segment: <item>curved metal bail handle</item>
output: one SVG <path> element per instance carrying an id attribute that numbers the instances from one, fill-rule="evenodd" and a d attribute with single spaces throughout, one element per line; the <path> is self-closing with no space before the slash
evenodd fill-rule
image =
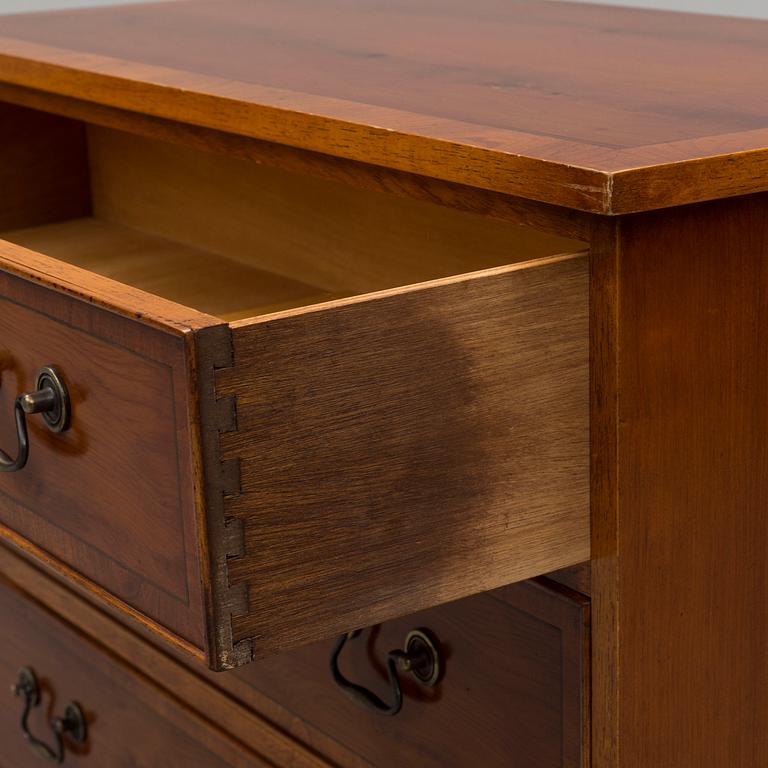
<path id="1" fill-rule="evenodd" d="M 55 747 L 50 746 L 31 732 L 28 721 L 31 710 L 40 704 L 40 691 L 36 676 L 30 668 L 25 668 L 20 671 L 18 680 L 12 690 L 15 695 L 24 697 L 24 706 L 20 724 L 23 735 L 31 750 L 44 760 L 57 764 L 63 763 L 65 755 L 64 735 L 69 734 L 75 743 L 82 744 L 86 737 L 86 725 L 83 713 L 79 706 L 73 702 L 67 705 L 63 718 L 55 718 L 51 723 L 53 733 L 55 741 Z"/>
<path id="2" fill-rule="evenodd" d="M 41 758 L 49 762 L 60 764 L 64 761 L 64 745 L 62 732 L 62 728 L 57 726 L 62 721 L 58 720 L 53 723 L 53 730 L 56 741 L 56 750 L 47 744 L 33 735 L 30 731 L 26 731 L 24 735 L 31 750 Z"/>
<path id="3" fill-rule="evenodd" d="M 15 399 L 14 410 L 18 446 L 16 459 L 12 458 L 0 449 L 0 472 L 12 472 L 20 470 L 27 464 L 29 453 L 29 441 L 26 414 L 44 414 L 47 424 L 52 431 L 63 431 L 68 427 L 69 413 L 69 404 L 68 393 L 63 382 L 53 368 L 47 367 L 39 371 L 37 379 L 37 390 L 21 394 Z"/>
<path id="4" fill-rule="evenodd" d="M 20 672 L 18 682 L 11 688 L 12 692 L 16 697 L 24 695 L 24 708 L 21 716 L 20 725 L 22 732 L 26 735 L 29 731 L 28 721 L 31 710 L 39 704 L 39 690 L 37 686 L 36 679 L 31 671 L 25 668 Z"/>
<path id="5" fill-rule="evenodd" d="M 26 422 L 26 415 L 22 405 L 22 399 L 25 395 L 21 395 L 15 399 L 14 411 L 18 446 L 16 459 L 12 459 L 8 454 L 0 449 L 0 471 L 5 472 L 13 472 L 22 469 L 26 464 L 28 459 L 29 449 L 28 433 Z"/>
<path id="6" fill-rule="evenodd" d="M 403 697 L 400 681 L 398 675 L 398 664 L 401 658 L 405 658 L 406 654 L 398 650 L 389 652 L 386 661 L 388 680 L 392 695 L 392 704 L 387 704 L 373 692 L 366 688 L 350 681 L 341 674 L 338 663 L 339 656 L 347 641 L 356 635 L 356 631 L 340 636 L 337 640 L 332 650 L 330 661 L 331 673 L 334 681 L 349 698 L 362 707 L 379 714 L 390 716 L 396 715 L 401 710 Z"/>

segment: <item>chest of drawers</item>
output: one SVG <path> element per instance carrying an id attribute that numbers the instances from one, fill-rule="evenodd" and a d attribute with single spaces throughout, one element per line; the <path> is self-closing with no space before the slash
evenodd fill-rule
<path id="1" fill-rule="evenodd" d="M 765 24 L 552 3 L 404 3 L 184 1 L 0 18 L 0 465 L 3 670 L 13 684 L 22 666 L 35 670 L 46 711 L 22 684 L 3 710 L 1 765 L 18 768 L 51 752 L 50 720 L 75 699 L 84 709 L 87 734 L 62 723 L 67 762 L 97 765 L 474 766 L 764 766 L 768 751 L 759 723 L 768 709 L 763 655 L 765 591 L 763 327 L 768 229 L 766 191 Z M 413 629 L 437 644 L 435 678 L 405 639 Z M 12 735 L 26 700 L 28 738 Z M 335 638 L 347 642 L 328 669 Z"/>

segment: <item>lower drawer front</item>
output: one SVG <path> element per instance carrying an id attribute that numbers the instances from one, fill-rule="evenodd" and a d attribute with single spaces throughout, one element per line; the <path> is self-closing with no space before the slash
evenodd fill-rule
<path id="1" fill-rule="evenodd" d="M 278 704 L 267 714 L 288 730 L 302 722 L 302 736 L 307 739 L 307 725 L 360 756 L 366 765 L 385 768 L 585 768 L 589 765 L 588 670 L 589 602 L 579 594 L 544 579 L 517 584 L 383 624 L 348 642 L 340 658 L 340 670 L 349 680 L 367 687 L 388 702 L 391 698 L 386 681 L 385 660 L 388 651 L 401 647 L 408 632 L 416 627 L 430 630 L 445 654 L 444 678 L 433 688 L 422 687 L 406 674 L 403 678 L 404 701 L 400 713 L 390 718 L 367 711 L 348 699 L 333 683 L 327 666 L 332 643 L 320 643 L 212 678 L 242 700 L 262 709 Z M 349 760 L 339 755 L 329 756 L 345 766 Z M 316 742 L 316 748 L 328 751 L 327 743 Z"/>
<path id="2" fill-rule="evenodd" d="M 55 741 L 50 724 L 53 718 L 62 716 L 69 701 L 76 701 L 81 707 L 87 723 L 85 743 L 76 746 L 69 737 L 65 738 L 65 765 L 80 765 L 98 768 L 222 768 L 226 766 L 266 766 L 259 758 L 156 687 L 151 681 L 66 625 L 4 581 L 0 580 L 0 681 L 10 686 L 16 683 L 20 668 L 30 667 L 37 677 L 41 693 L 40 704 L 31 710 L 28 722 L 30 733 L 53 747 Z M 0 766 L 7 768 L 32 768 L 46 764 L 23 737 L 20 722 L 25 698 L 5 694 L 0 700 Z"/>

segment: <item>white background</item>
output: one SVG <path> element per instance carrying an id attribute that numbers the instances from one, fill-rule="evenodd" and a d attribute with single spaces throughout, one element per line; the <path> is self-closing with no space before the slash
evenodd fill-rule
<path id="1" fill-rule="evenodd" d="M 621 5 L 651 8 L 679 10 L 761 18 L 768 19 L 768 0 L 592 0 L 592 2 L 608 5 Z M 0 14 L 28 11 L 117 4 L 125 0 L 0 0 Z M 145 3 L 150 0 L 138 0 Z M 573 2 L 578 0 L 567 0 Z"/>

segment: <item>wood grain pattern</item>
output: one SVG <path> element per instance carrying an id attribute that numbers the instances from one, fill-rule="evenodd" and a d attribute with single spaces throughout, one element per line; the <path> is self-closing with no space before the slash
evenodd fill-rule
<path id="1" fill-rule="evenodd" d="M 225 499 L 240 490 L 239 461 L 225 460 L 221 452 L 220 439 L 222 434 L 237 428 L 234 398 L 228 396 L 216 397 L 215 378 L 218 371 L 232 366 L 233 358 L 232 336 L 229 327 L 222 326 L 204 330 L 195 335 L 196 383 L 198 410 L 202 504 L 205 514 L 200 527 L 206 531 L 207 546 L 202 566 L 207 590 L 208 662 L 216 670 L 232 668 L 249 662 L 253 657 L 253 647 L 249 639 L 235 639 L 231 617 L 248 613 L 247 594 L 243 588 L 231 583 L 229 568 L 230 560 L 243 554 L 245 545 L 242 525 L 225 512 Z"/>
<path id="2" fill-rule="evenodd" d="M 604 413 L 616 432 L 605 434 L 604 455 L 616 459 L 612 466 L 600 464 L 601 504 L 611 504 L 615 515 L 594 517 L 596 562 L 607 561 L 608 573 L 595 569 L 594 649 L 612 648 L 610 657 L 601 650 L 594 660 L 596 690 L 613 688 L 613 697 L 594 698 L 597 740 L 609 725 L 612 751 L 600 750 L 605 766 L 670 765 L 683 768 L 705 765 L 764 766 L 768 760 L 768 735 L 763 725 L 768 713 L 768 675 L 763 648 L 768 627 L 764 607 L 768 594 L 767 531 L 765 521 L 768 461 L 764 436 L 768 422 L 766 391 L 766 287 L 768 280 L 768 197 L 758 196 L 633 217 L 620 222 L 613 255 L 601 269 L 611 277 L 614 299 L 605 312 L 602 358 L 618 364 L 597 368 L 607 396 Z"/>
<path id="3" fill-rule="evenodd" d="M 120 316 L 132 319 L 140 326 L 146 325 L 166 330 L 170 335 L 183 337 L 190 332 L 221 323 L 220 319 L 193 309 L 117 282 L 79 267 L 0 239 L 0 267 L 4 272 L 19 276 L 31 282 L 45 284 L 55 293 L 61 293 Z"/>
<path id="4" fill-rule="evenodd" d="M 12 686 L 21 667 L 32 666 L 41 684 L 43 701 L 30 717 L 30 727 L 43 738 L 51 740 L 50 718 L 61 715 L 68 701 L 77 700 L 84 709 L 89 728 L 86 744 L 79 746 L 66 743 L 67 762 L 80 765 L 128 768 L 161 764 L 170 768 L 269 768 L 272 763 L 262 759 L 188 707 L 158 688 L 148 677 L 115 658 L 110 651 L 83 637 L 77 630 L 52 616 L 0 576 L 0 609 L 4 618 L 0 630 L 0 679 Z M 0 759 L 16 768 L 32 768 L 40 764 L 40 757 L 31 752 L 19 729 L 21 700 L 5 695 L 0 710 Z"/>
<path id="5" fill-rule="evenodd" d="M 584 243 L 428 203 L 403 199 L 380 192 L 365 192 L 340 184 L 267 167 L 236 157 L 230 157 L 93 127 L 88 130 L 94 216 L 153 233 L 174 241 L 312 286 L 315 294 L 353 294 L 369 292 L 580 249 Z M 280 300 L 281 292 L 278 288 L 274 304 Z"/>
<path id="6" fill-rule="evenodd" d="M 432 3 L 428 0 L 391 4 L 337 0 L 321 7 L 309 0 L 194 0 L 4 18 L 0 46 L 0 78 L 5 82 L 116 107 L 583 210 L 615 214 L 765 189 L 768 137 L 768 114 L 763 96 L 768 32 L 767 22 L 524 0 Z"/>
<path id="7" fill-rule="evenodd" d="M 429 628 L 447 651 L 446 674 L 439 686 L 431 691 L 404 677 L 405 700 L 401 713 L 395 718 L 374 717 L 349 701 L 333 684 L 327 671 L 330 642 L 320 643 L 253 664 L 222 677 L 221 686 L 256 704 L 260 695 L 270 698 L 285 710 L 276 716 L 288 723 L 287 713 L 334 737 L 375 766 L 418 766 L 422 768 L 508 768 L 512 765 L 528 768 L 589 768 L 589 743 L 583 739 L 583 728 L 589 724 L 588 626 L 589 604 L 583 597 L 543 581 L 516 584 L 393 621 L 367 631 L 345 649 L 341 661 L 344 674 L 386 697 L 386 675 L 381 663 L 389 650 L 401 647 L 407 632 L 416 627 Z M 244 692 L 233 682 L 244 683 L 252 689 Z"/>
<path id="8" fill-rule="evenodd" d="M 592 753 L 595 767 L 619 766 L 619 682 L 617 670 L 619 666 L 618 543 L 618 525 L 619 503 L 618 494 L 617 437 L 619 426 L 618 398 L 619 394 L 618 368 L 619 360 L 618 336 L 620 251 L 619 240 L 620 221 L 606 219 L 596 224 L 590 248 L 590 465 L 591 553 L 590 595 L 592 600 Z"/>
<path id="9" fill-rule="evenodd" d="M 331 764 L 302 744 L 300 725 L 282 730 L 251 707 L 246 707 L 212 683 L 223 682 L 226 676 L 210 673 L 209 680 L 202 679 L 204 669 L 185 654 L 175 658 L 166 652 L 173 649 L 163 645 L 161 649 L 114 620 L 7 549 L 0 545 L 0 574 L 24 591 L 26 599 L 33 598 L 59 617 L 107 648 L 151 679 L 153 683 L 184 702 L 184 712 L 188 708 L 201 712 L 207 720 L 222 728 L 269 763 L 294 768 L 331 768 Z M 327 750 L 343 756 L 343 766 L 353 766 L 353 757 L 341 746 L 317 733 L 315 737 Z M 163 747 L 153 756 L 156 762 L 159 754 L 165 754 Z M 19 634 L 20 627 L 8 624 L 12 630 Z M 5 720 L 5 706 L 0 715 Z"/>
<path id="10" fill-rule="evenodd" d="M 466 214 L 460 214 L 432 204 L 411 202 L 383 194 L 361 192 L 335 184 L 261 167 L 247 161 L 143 139 L 125 133 L 90 129 L 88 161 L 92 179 L 91 196 L 94 216 L 0 233 L 5 239 L 107 277 L 230 321 L 327 300 L 581 248 L 584 243 Z"/>
<path id="11" fill-rule="evenodd" d="M 102 325 L 100 310 L 91 319 L 86 301 L 142 321 L 137 328 L 116 317 L 108 321 L 126 325 L 115 338 L 130 348 L 134 335 L 167 336 L 176 352 L 170 386 L 133 387 L 131 375 L 147 377 L 145 368 L 124 364 L 124 396 L 130 395 L 134 429 L 117 439 L 110 421 L 96 418 L 109 409 L 109 383 L 94 374 L 102 398 L 90 396 L 88 429 L 99 442 L 95 496 L 87 508 L 71 494 L 58 499 L 59 485 L 70 489 L 89 486 L 92 467 L 83 459 L 79 474 L 63 462 L 53 480 L 26 473 L 10 481 L 38 489 L 28 503 L 50 524 L 50 509 L 62 502 L 71 518 L 68 535 L 86 525 L 89 546 L 126 551 L 119 570 L 47 528 L 17 509 L 7 521 L 7 538 L 67 576 L 105 602 L 155 626 L 159 634 L 171 632 L 199 655 L 205 649 L 216 668 L 241 664 L 266 648 L 236 626 L 253 614 L 246 581 L 237 582 L 232 565 L 248 548 L 243 521 L 221 496 L 240 494 L 240 458 L 220 449 L 241 427 L 233 393 L 213 389 L 216 368 L 231 366 L 229 329 L 210 315 L 135 290 L 145 288 L 225 317 L 275 308 L 275 302 L 288 299 L 304 304 L 318 296 L 304 281 L 311 279 L 322 287 L 362 292 L 474 269 L 489 264 L 516 262 L 581 243 L 374 192 L 361 195 L 335 184 L 259 167 L 253 163 L 100 129 L 89 130 L 92 213 L 109 221 L 89 217 L 8 232 L 6 236 L 59 258 L 53 259 L 4 243 L 5 266 L 27 280 L 40 280 L 44 286 L 27 304 L 49 306 L 54 322 L 80 312 L 89 331 Z M 368 618 L 367 600 L 381 617 L 443 601 L 584 558 L 585 530 L 574 509 L 585 484 L 576 484 L 565 493 L 563 538 L 551 553 L 540 535 L 556 505 L 547 502 L 532 525 L 516 522 L 527 563 L 510 567 L 514 553 L 499 559 L 487 576 L 479 572 L 461 589 L 442 574 L 411 604 L 379 593 L 375 584 L 356 596 L 358 616 Z M 425 340 L 442 354 L 440 366 L 457 365 L 457 386 L 473 379 L 467 368 L 486 366 L 492 378 L 501 337 L 489 344 L 482 340 L 485 296 L 479 291 L 473 311 L 462 310 L 464 292 L 471 293 L 476 275 L 443 285 L 427 285 L 351 300 L 350 307 L 373 300 L 369 325 L 382 324 L 377 344 L 392 356 L 393 386 L 403 369 L 408 380 L 418 360 L 407 361 L 408 346 L 393 349 L 387 337 L 387 301 L 403 301 L 401 311 L 413 313 L 411 330 L 432 324 L 432 310 L 414 296 L 425 288 L 435 296 L 454 285 L 455 297 L 440 311 L 465 318 L 471 331 L 458 345 L 450 337 Z M 298 387 L 306 387 L 302 360 L 289 333 L 271 353 Z M 103 351 L 69 338 L 56 344 L 76 355 L 71 368 L 87 373 L 110 357 Z M 339 628 L 320 615 L 301 638 L 279 628 L 273 649 L 328 636 Z M 504 442 L 492 429 L 475 458 L 463 457 L 471 488 L 483 491 L 481 454 Z M 328 334 L 345 306 L 337 302 L 324 305 L 332 314 L 319 320 L 316 352 L 329 349 Z M 154 509 L 178 511 L 184 524 L 152 531 Z M 239 390 L 250 390 L 257 357 L 251 353 L 239 363 Z M 15 323 L 28 329 L 22 343 L 32 356 L 45 329 L 24 319 Z M 289 603 L 302 595 L 271 601 L 290 629 L 299 615 Z M 348 449 L 366 455 L 369 438 L 352 430 L 346 438 Z M 300 537 L 290 544 L 300 562 L 312 559 L 312 548 Z M 575 296 L 568 295 L 565 322 L 585 316 Z M 502 548 L 503 511 L 491 529 L 492 550 Z M 159 586 L 183 602 L 192 583 L 188 609 L 169 604 Z M 122 528 L 104 515 L 116 494 Z M 121 466 L 125 468 L 116 491 L 104 467 Z M 574 415 L 562 432 L 576 443 L 581 438 Z M 501 379 L 482 383 L 498 401 Z M 173 505 L 168 494 L 175 477 L 181 494 Z M 425 405 L 414 402 L 408 418 L 421 418 Z M 163 434 L 146 430 L 146 444 L 136 438 L 145 422 Z M 412 385 L 407 380 L 390 391 L 395 399 Z M 396 569 L 399 556 L 370 567 Z M 186 231 L 196 220 L 216 223 L 199 230 Z M 309 452 L 300 434 L 286 442 Z M 153 469 L 132 480 L 147 457 Z M 397 549 L 395 536 L 381 555 L 386 559 Z M 160 231 L 160 236 L 126 228 L 125 224 Z M 550 354 L 538 345 L 525 360 Z M 202 239 L 212 253 L 184 243 Z M 276 314 L 282 328 L 292 328 L 289 316 Z M 462 413 L 463 425 L 474 419 L 471 405 Z M 344 593 L 349 574 L 342 567 L 339 580 Z M 261 272 L 261 265 L 281 270 L 284 276 Z M 505 479 L 494 492 L 501 507 Z M 454 394 L 454 407 L 473 394 Z M 422 487 L 419 504 L 425 505 L 430 490 Z M 94 272 L 131 283 L 127 288 Z M 145 517 L 126 514 L 137 508 L 145 510 Z M 423 384 L 410 397 L 424 397 Z M 391 519 L 378 534 L 386 538 Z M 247 323 L 237 328 L 247 340 Z M 159 407 L 166 420 L 152 418 Z M 202 584 L 206 613 L 200 610 Z M 457 507 L 452 525 L 460 523 Z M 481 525 L 474 535 L 487 535 Z"/>
<path id="12" fill-rule="evenodd" d="M 87 152 L 85 127 L 81 123 L 32 110 L 0 103 L 0 146 L 2 154 L 0 165 L 0 229 L 20 228 L 90 214 L 90 185 L 86 158 Z"/>
<path id="13" fill-rule="evenodd" d="M 216 397 L 236 399 L 236 428 L 220 435 L 221 459 L 232 464 L 234 486 L 224 499 L 225 515 L 244 527 L 244 551 L 228 561 L 229 583 L 247 592 L 247 612 L 232 619 L 234 640 L 252 641 L 257 657 L 578 562 L 588 557 L 587 262 L 585 256 L 563 256 L 326 305 L 322 311 L 304 310 L 233 324 L 233 364 L 216 372 Z"/>
<path id="14" fill-rule="evenodd" d="M 1 476 L 3 537 L 32 552 L 39 548 L 43 561 L 64 575 L 74 571 L 94 586 L 94 593 L 110 592 L 126 609 L 170 630 L 199 652 L 205 645 L 195 509 L 191 433 L 188 410 L 189 351 L 186 337 L 178 328 L 162 329 L 136 319 L 142 303 L 133 304 L 128 318 L 61 292 L 46 275 L 62 271 L 53 260 L 4 243 L 0 265 L 19 274 L 0 271 L 0 323 L 3 334 L 0 440 L 11 451 L 16 439 L 11 418 L 14 396 L 30 388 L 35 371 L 42 365 L 55 364 L 68 383 L 73 407 L 72 428 L 59 436 L 49 432 L 39 419 L 30 418 L 31 447 L 29 465 L 21 472 Z M 79 294 L 98 296 L 103 279 L 61 264 Z M 163 303 L 145 296 L 147 308 Z"/>

